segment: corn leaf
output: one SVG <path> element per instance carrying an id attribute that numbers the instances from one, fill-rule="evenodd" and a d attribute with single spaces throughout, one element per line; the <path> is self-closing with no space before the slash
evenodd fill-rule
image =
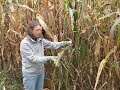
<path id="1" fill-rule="evenodd" d="M 118 25 L 117 29 L 118 27 L 118 42 L 120 45 L 120 25 Z"/>
<path id="2" fill-rule="evenodd" d="M 97 85 L 101 74 L 104 67 L 108 60 L 108 59 L 110 56 L 114 51 L 112 48 L 110 51 L 105 58 L 105 59 L 102 60 L 99 66 L 97 75 L 95 84 L 94 89 L 95 90 L 96 90 Z"/>
<path id="3" fill-rule="evenodd" d="M 115 29 L 116 25 L 118 25 L 120 22 L 120 17 L 116 19 L 114 24 L 113 25 L 110 30 L 110 36 L 112 39 L 114 35 L 114 31 L 117 29 Z"/>
<path id="4" fill-rule="evenodd" d="M 53 40 L 54 38 L 52 34 L 49 30 L 49 29 L 47 25 L 44 21 L 41 15 L 37 14 L 36 17 L 39 21 L 39 22 L 46 32 L 49 37 Z"/>
<path id="5" fill-rule="evenodd" d="M 115 14 L 119 14 L 120 12 L 112 12 L 114 13 L 110 13 L 100 18 L 97 19 L 99 20 L 104 19 L 111 16 L 111 15 Z"/>

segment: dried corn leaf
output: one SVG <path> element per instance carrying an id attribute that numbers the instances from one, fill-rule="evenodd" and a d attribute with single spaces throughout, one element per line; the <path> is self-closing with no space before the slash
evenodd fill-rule
<path id="1" fill-rule="evenodd" d="M 111 16 L 111 15 L 116 14 L 120 14 L 120 12 L 112 12 L 114 13 L 109 13 L 106 15 L 98 19 L 99 20 L 104 19 Z"/>
<path id="2" fill-rule="evenodd" d="M 27 4 L 31 9 L 33 5 L 33 0 L 27 0 Z"/>
<path id="3" fill-rule="evenodd" d="M 102 60 L 99 66 L 97 74 L 96 80 L 94 88 L 94 90 L 96 90 L 97 85 L 102 71 L 105 65 L 108 60 L 108 59 L 110 56 L 114 51 L 112 48 L 110 51 L 105 58 L 105 59 Z"/>
<path id="4" fill-rule="evenodd" d="M 108 36 L 104 36 L 103 46 L 105 55 L 107 55 L 108 51 L 109 53 L 109 49 L 110 45 L 109 47 L 110 43 Z"/>
<path id="5" fill-rule="evenodd" d="M 94 53 L 96 58 L 99 54 L 100 52 L 101 39 L 99 37 L 96 42 L 95 48 L 95 52 Z"/>
<path id="6" fill-rule="evenodd" d="M 0 0 L 0 4 L 3 3 L 4 0 Z"/>
<path id="7" fill-rule="evenodd" d="M 15 9 L 13 5 L 12 0 L 7 0 L 7 3 L 8 1 L 10 11 L 13 12 L 15 11 Z"/>
<path id="8" fill-rule="evenodd" d="M 18 4 L 19 7 L 24 8 L 33 12 L 37 12 L 35 10 L 26 5 L 22 5 Z"/>
<path id="9" fill-rule="evenodd" d="M 54 35 L 54 42 L 58 42 L 58 39 L 56 35 Z"/>
<path id="10" fill-rule="evenodd" d="M 98 0 L 98 5 L 101 6 L 103 0 Z"/>
<path id="11" fill-rule="evenodd" d="M 43 5 L 47 8 L 48 8 L 48 0 L 40 0 Z"/>
<path id="12" fill-rule="evenodd" d="M 120 80 L 120 69 L 119 62 L 115 61 L 115 70 L 116 74 Z"/>
<path id="13" fill-rule="evenodd" d="M 11 19 L 12 23 L 12 24 L 14 31 L 15 31 L 19 33 L 19 27 L 20 25 L 18 16 L 16 12 L 12 12 L 11 17 L 12 21 Z"/>
<path id="14" fill-rule="evenodd" d="M 2 13 L 4 13 L 2 4 L 0 4 L 0 15 L 1 17 Z"/>
<path id="15" fill-rule="evenodd" d="M 36 17 L 39 21 L 39 22 L 46 32 L 49 37 L 53 40 L 53 36 L 51 32 L 50 32 L 48 27 L 46 23 L 44 21 L 41 15 L 37 14 Z"/>
<path id="16" fill-rule="evenodd" d="M 110 30 L 110 37 L 113 38 L 114 32 L 116 29 L 115 30 L 116 25 L 120 24 L 120 17 L 116 19 L 114 24 L 113 25 Z"/>
<path id="17" fill-rule="evenodd" d="M 5 17 L 5 13 L 2 14 L 1 25 L 4 25 Z"/>

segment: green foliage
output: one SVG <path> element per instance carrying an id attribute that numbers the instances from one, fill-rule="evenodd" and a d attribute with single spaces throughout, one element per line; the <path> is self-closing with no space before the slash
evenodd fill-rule
<path id="1" fill-rule="evenodd" d="M 0 90 L 4 89 L 3 88 L 6 77 L 4 77 L 4 73 L 2 72 L 0 72 Z"/>
<path id="2" fill-rule="evenodd" d="M 69 8 L 73 9 L 72 2 L 72 0 L 68 0 L 66 1 Z"/>
<path id="3" fill-rule="evenodd" d="M 0 72 L 0 90 L 5 90 L 3 89 L 8 90 L 23 90 L 23 86 L 21 81 L 18 79 L 17 78 L 20 78 L 20 75 L 16 76 L 18 77 L 13 76 L 16 74 L 12 74 L 12 75 L 9 73 L 3 70 Z"/>
<path id="4" fill-rule="evenodd" d="M 118 32 L 118 42 L 120 45 L 120 25 L 116 25 L 118 26 L 116 27 Z"/>

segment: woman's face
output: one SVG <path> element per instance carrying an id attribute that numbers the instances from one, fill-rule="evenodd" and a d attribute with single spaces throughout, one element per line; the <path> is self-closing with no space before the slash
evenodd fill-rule
<path id="1" fill-rule="evenodd" d="M 40 25 L 36 25 L 38 26 L 35 26 L 32 32 L 34 37 L 37 38 L 41 37 L 42 33 L 42 27 Z"/>

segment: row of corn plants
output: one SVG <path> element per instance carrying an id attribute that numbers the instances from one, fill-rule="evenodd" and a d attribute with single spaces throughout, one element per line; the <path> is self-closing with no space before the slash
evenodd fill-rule
<path id="1" fill-rule="evenodd" d="M 47 35 L 47 39 L 54 41 L 72 40 L 73 44 L 65 53 L 61 61 L 60 60 L 61 66 L 57 67 L 51 62 L 46 63 L 46 77 L 52 80 L 54 83 L 56 90 L 119 90 L 120 88 L 119 84 L 120 76 L 120 68 L 119 64 L 120 56 L 120 0 L 96 0 L 98 1 L 93 0 L 0 0 L 0 40 L 1 38 L 0 45 L 0 75 L 5 70 L 4 76 L 0 76 L 0 89 L 6 89 L 10 90 L 10 85 L 13 84 L 19 83 L 18 84 L 18 89 L 15 90 L 19 90 L 20 86 L 19 86 L 22 82 L 21 67 L 21 60 L 19 52 L 19 45 L 20 41 L 24 38 L 27 24 L 32 19 L 36 18 L 36 12 L 43 16 L 45 21 L 49 28 L 50 29 L 46 31 Z M 50 54 L 55 55 L 63 49 L 52 51 L 46 51 L 46 55 Z M 15 83 L 12 82 L 12 80 L 16 80 Z M 21 88 L 23 87 L 21 84 Z"/>

